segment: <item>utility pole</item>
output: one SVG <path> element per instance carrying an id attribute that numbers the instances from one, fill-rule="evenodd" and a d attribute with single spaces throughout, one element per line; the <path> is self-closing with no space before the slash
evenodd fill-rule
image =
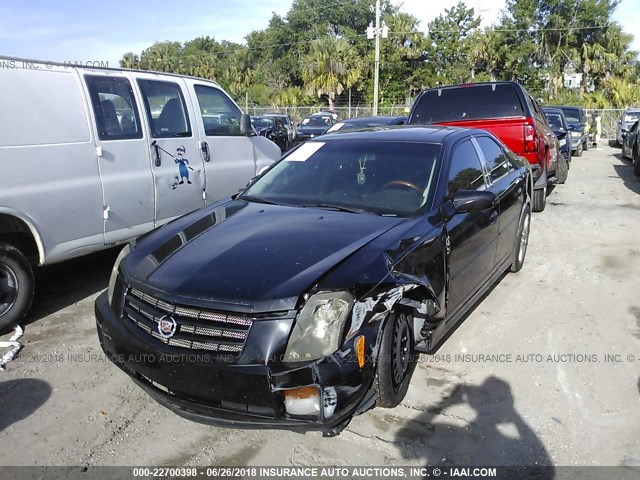
<path id="1" fill-rule="evenodd" d="M 376 0 L 375 13 L 376 17 L 375 22 L 376 35 L 375 36 L 375 54 L 374 83 L 374 95 L 373 112 L 373 116 L 377 116 L 378 114 L 379 79 L 380 45 L 380 0 Z"/>
<path id="2" fill-rule="evenodd" d="M 380 38 L 388 38 L 388 28 L 383 21 L 381 26 L 381 0 L 376 0 L 375 11 L 375 28 L 371 23 L 367 29 L 367 38 L 370 39 L 375 38 L 375 49 L 374 72 L 374 90 L 373 113 L 374 117 L 378 115 L 379 78 L 380 50 Z"/>

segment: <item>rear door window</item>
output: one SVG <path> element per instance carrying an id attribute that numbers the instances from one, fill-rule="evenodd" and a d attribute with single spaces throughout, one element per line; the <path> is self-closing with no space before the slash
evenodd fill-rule
<path id="1" fill-rule="evenodd" d="M 153 138 L 162 138 L 191 137 L 192 135 L 190 123 L 185 102 L 180 85 L 172 82 L 139 79 L 138 83 L 142 93 L 149 122 L 151 126 L 151 130 Z"/>
<path id="2" fill-rule="evenodd" d="M 480 160 L 473 145 L 470 140 L 466 140 L 455 146 L 452 153 L 448 178 L 448 197 L 451 199 L 457 190 L 477 190 L 485 188 L 485 179 Z"/>
<path id="3" fill-rule="evenodd" d="M 420 99 L 411 118 L 411 123 L 427 124 L 452 121 L 460 121 L 491 118 L 498 118 L 520 116 L 524 116 L 524 110 L 513 84 L 484 84 L 480 85 L 426 90 Z"/>
<path id="4" fill-rule="evenodd" d="M 85 79 L 87 84 L 95 116 L 98 138 L 103 141 L 129 139 L 142 139 L 142 130 L 139 115 L 132 88 L 128 79 L 121 77 L 85 75 Z"/>
<path id="5" fill-rule="evenodd" d="M 482 136 L 484 137 L 477 137 L 476 140 L 485 158 L 486 166 L 491 178 L 494 182 L 510 172 L 510 164 L 503 150 L 492 138 Z"/>

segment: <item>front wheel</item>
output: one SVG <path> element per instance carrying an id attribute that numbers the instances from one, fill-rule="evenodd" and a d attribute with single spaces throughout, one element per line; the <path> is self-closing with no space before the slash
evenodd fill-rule
<path id="1" fill-rule="evenodd" d="M 413 319 L 410 314 L 403 310 L 396 312 L 392 312 L 386 323 L 382 337 L 375 380 L 377 388 L 378 397 L 377 404 L 382 407 L 391 408 L 397 406 L 404 398 L 408 389 L 413 372 L 417 362 L 417 355 L 413 349 L 413 342 L 412 327 Z"/>
<path id="2" fill-rule="evenodd" d="M 547 189 L 545 186 L 544 188 L 535 190 L 533 192 L 533 198 L 532 202 L 533 206 L 533 212 L 541 212 L 545 210 L 546 204 L 546 197 Z"/>
<path id="3" fill-rule="evenodd" d="M 513 259 L 510 269 L 513 273 L 519 272 L 523 267 L 528 245 L 531 217 L 529 205 L 526 205 L 521 218 L 514 246 Z"/>
<path id="4" fill-rule="evenodd" d="M 582 155 L 583 150 L 583 146 L 581 142 L 576 149 L 575 154 L 576 157 L 581 157 Z"/>
<path id="5" fill-rule="evenodd" d="M 7 244 L 0 243 L 0 334 L 7 333 L 21 322 L 30 308 L 33 299 L 35 283 L 33 271 L 29 262 L 19 249 Z"/>

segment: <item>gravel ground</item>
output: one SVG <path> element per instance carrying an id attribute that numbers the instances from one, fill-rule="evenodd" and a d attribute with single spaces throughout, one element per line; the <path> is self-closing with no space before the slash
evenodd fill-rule
<path id="1" fill-rule="evenodd" d="M 546 211 L 533 217 L 529 251 L 522 273 L 505 275 L 435 355 L 422 357 L 405 400 L 397 409 L 375 409 L 355 418 L 341 436 L 323 439 L 320 433 L 301 434 L 270 430 L 233 430 L 199 425 L 180 418 L 149 399 L 123 372 L 104 360 L 96 336 L 92 302 L 106 286 L 116 252 L 108 251 L 41 271 L 35 305 L 23 338 L 24 350 L 0 375 L 0 465 L 384 465 L 536 464 L 571 465 L 640 465 L 640 180 L 634 177 L 630 163 L 620 159 L 620 151 L 603 145 L 573 160 L 567 183 L 551 192 Z"/>

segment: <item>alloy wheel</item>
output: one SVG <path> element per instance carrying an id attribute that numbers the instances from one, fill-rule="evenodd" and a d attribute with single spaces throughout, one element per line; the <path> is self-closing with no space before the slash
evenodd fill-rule
<path id="1" fill-rule="evenodd" d="M 14 271 L 6 265 L 0 263 L 0 317 L 10 310 L 15 303 L 18 293 L 18 280 Z"/>
<path id="2" fill-rule="evenodd" d="M 409 367 L 410 361 L 410 333 L 406 314 L 400 313 L 396 320 L 393 333 L 392 362 L 392 376 L 395 386 L 400 386 Z"/>

